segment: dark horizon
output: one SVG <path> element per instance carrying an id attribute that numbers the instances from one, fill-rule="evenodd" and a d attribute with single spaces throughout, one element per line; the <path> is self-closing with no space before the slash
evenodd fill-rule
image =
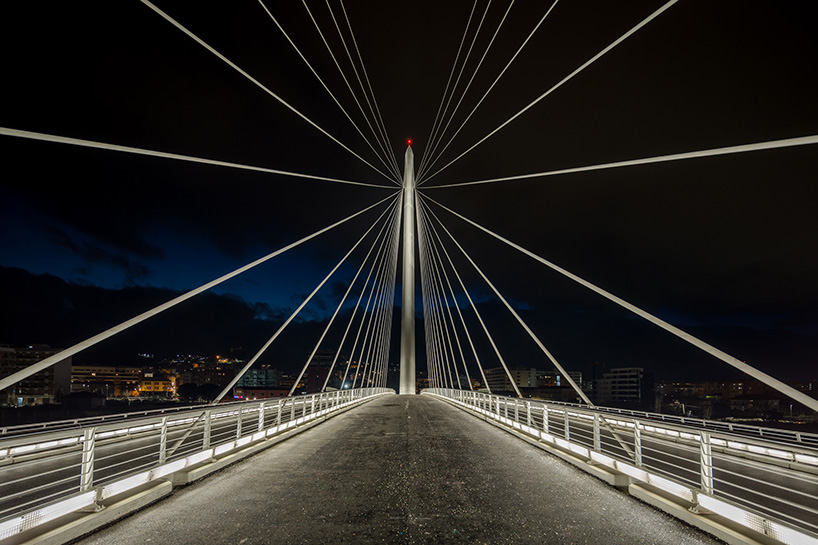
<path id="1" fill-rule="evenodd" d="M 73 357 L 74 365 L 140 366 L 142 352 L 166 356 L 177 354 L 222 355 L 240 346 L 242 358 L 248 360 L 262 343 L 286 318 L 286 312 L 251 304 L 231 295 L 202 294 L 199 300 L 170 311 Z M 115 324 L 112 316 L 127 320 L 126 308 L 136 308 L 134 314 L 179 295 L 174 291 L 135 287 L 114 290 L 68 283 L 50 275 L 33 275 L 22 270 L 0 267 L 0 283 L 24 287 L 19 296 L 5 298 L 6 316 L 14 316 L 14 321 L 0 320 L 4 335 L 0 342 L 15 347 L 41 343 L 62 349 Z M 713 369 L 718 361 L 649 324 L 633 319 L 626 319 L 623 326 L 599 341 L 600 347 L 586 346 L 582 357 L 561 362 L 568 371 L 579 371 L 589 379 L 595 360 L 609 367 L 643 367 L 659 380 L 741 380 L 743 374 L 725 365 L 722 369 Z M 299 372 L 328 320 L 296 320 L 279 343 L 272 344 L 259 361 L 287 372 Z M 536 347 L 532 346 L 501 346 L 501 352 L 510 367 L 535 368 L 545 371 L 556 370 L 548 361 L 538 361 Z M 624 350 L 622 336 L 629 340 L 636 334 L 642 341 L 629 360 L 598 357 L 606 346 L 616 346 Z M 776 378 L 806 382 L 816 380 L 815 368 L 780 365 Z M 676 349 L 665 365 L 657 365 L 651 353 L 669 343 Z M 505 311 L 497 302 L 485 301 L 479 304 L 480 311 L 488 320 Z M 513 334 L 515 325 L 496 321 L 490 329 L 501 338 Z M 398 319 L 395 315 L 390 363 L 398 363 Z M 551 324 L 561 329 L 557 337 L 571 336 L 568 342 L 581 340 L 581 335 L 568 331 L 569 323 Z M 419 370 L 426 370 L 424 341 L 420 335 L 417 340 Z M 320 348 L 337 350 L 341 332 L 335 331 Z M 599 315 L 592 320 L 603 329 L 611 326 L 609 315 Z M 52 308 L 45 319 L 36 311 L 58 300 L 61 305 Z M 481 354 L 491 354 L 490 345 L 475 339 Z M 531 311 L 522 310 L 523 318 L 539 325 Z M 734 334 L 738 342 L 746 342 L 746 331 L 737 330 Z M 484 368 L 500 367 L 498 361 L 485 358 Z M 763 347 L 770 339 L 758 339 L 758 353 L 764 354 Z M 422 332 L 423 322 L 420 314 L 417 319 L 417 330 Z M 477 377 L 479 370 L 471 364 L 469 372 Z M 352 310 L 348 310 L 339 319 L 343 324 Z M 94 301 L 93 307 L 82 310 L 82 304 Z M 38 294 L 39 298 L 32 299 L 30 294 Z M 574 324 L 587 323 L 587 318 Z M 708 334 L 697 331 L 705 339 Z M 807 353 L 810 345 L 801 348 Z"/>

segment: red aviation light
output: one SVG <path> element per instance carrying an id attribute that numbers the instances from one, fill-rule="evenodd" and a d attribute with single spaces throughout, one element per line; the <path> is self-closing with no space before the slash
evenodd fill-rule
<path id="1" fill-rule="evenodd" d="M 412 140 L 411 139 L 407 139 L 407 144 L 410 145 L 412 144 Z"/>

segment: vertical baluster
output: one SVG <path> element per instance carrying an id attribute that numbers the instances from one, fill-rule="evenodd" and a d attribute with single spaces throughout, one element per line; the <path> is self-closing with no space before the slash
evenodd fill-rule
<path id="1" fill-rule="evenodd" d="M 258 409 L 258 427 L 257 431 L 263 431 L 265 427 L 265 402 L 261 402 Z"/>
<path id="2" fill-rule="evenodd" d="M 543 408 L 543 430 L 546 434 L 550 434 L 549 417 L 549 409 L 546 405 Z"/>
<path id="3" fill-rule="evenodd" d="M 712 495 L 714 491 L 713 464 L 711 441 L 709 432 L 701 432 L 700 437 L 700 472 L 701 486 L 702 490 L 705 494 Z"/>
<path id="4" fill-rule="evenodd" d="M 531 403 L 528 401 L 525 402 L 526 408 L 526 422 L 529 429 L 532 425 L 531 407 Z"/>
<path id="5" fill-rule="evenodd" d="M 567 409 L 563 409 L 563 413 L 564 419 L 563 417 L 564 429 L 564 439 L 569 442 L 570 438 L 569 415 Z"/>
<path id="6" fill-rule="evenodd" d="M 204 411 L 204 424 L 203 441 L 202 448 L 207 450 L 210 446 L 211 440 L 211 425 L 212 427 L 211 418 L 211 410 Z"/>
<path id="7" fill-rule="evenodd" d="M 599 413 L 595 413 L 593 423 L 593 450 L 601 453 L 601 446 L 600 423 L 600 417 Z"/>
<path id="8" fill-rule="evenodd" d="M 94 478 L 95 440 L 95 436 L 96 428 L 92 428 L 84 430 L 80 482 L 80 491 L 83 492 L 90 490 L 93 486 Z"/>
<path id="9" fill-rule="evenodd" d="M 168 417 L 164 416 L 161 422 L 160 436 L 159 447 L 159 464 L 163 464 L 166 462 L 167 454 L 167 443 L 168 427 L 167 429 Z"/>
<path id="10" fill-rule="evenodd" d="M 237 414 L 236 433 L 236 437 L 237 439 L 241 437 L 242 431 L 242 419 L 243 409 L 239 407 Z"/>

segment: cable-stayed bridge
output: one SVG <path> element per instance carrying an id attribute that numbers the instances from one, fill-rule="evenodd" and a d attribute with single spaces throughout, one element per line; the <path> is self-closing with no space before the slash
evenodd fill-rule
<path id="1" fill-rule="evenodd" d="M 298 6 L 316 34 L 310 46 L 301 26 L 287 28 L 291 10 L 260 3 L 252 25 L 265 24 L 338 112 L 336 116 L 354 128 L 354 140 L 310 112 L 311 104 L 282 95 L 275 83 L 261 77 L 210 38 L 208 24 L 199 31 L 178 6 L 160 6 L 143 0 L 139 17 L 147 17 L 189 49 L 277 106 L 279 114 L 302 125 L 328 147 L 367 172 L 358 178 L 267 166 L 40 130 L 22 123 L 0 129 L 15 145 L 71 148 L 120 158 L 262 174 L 300 183 L 316 183 L 384 193 L 330 222 L 315 224 L 270 253 L 87 339 L 23 371 L 0 378 L 4 390 L 62 360 L 98 344 L 307 243 L 354 224 L 365 223 L 304 298 L 261 345 L 211 406 L 5 429 L 0 448 L 3 472 L 0 538 L 9 542 L 66 542 L 169 494 L 175 485 L 184 485 L 298 434 L 296 438 L 216 477 L 217 492 L 208 492 L 208 480 L 185 490 L 220 498 L 218 509 L 184 492 L 109 530 L 98 539 L 130 538 L 135 530 L 171 541 L 338 541 L 347 539 L 531 541 L 698 542 L 708 539 L 569 469 L 572 465 L 729 543 L 813 543 L 817 538 L 816 482 L 818 437 L 807 434 L 594 406 L 518 303 L 499 290 L 495 265 L 479 261 L 453 226 L 456 220 L 560 276 L 767 385 L 814 411 L 817 400 L 564 267 L 466 213 L 443 193 L 573 175 L 644 168 L 674 168 L 691 162 L 813 148 L 818 136 L 804 132 L 671 150 L 628 159 L 614 158 L 522 173 L 446 179 L 464 163 L 486 164 L 489 147 L 561 93 L 682 8 L 675 0 L 626 15 L 632 19 L 580 62 L 524 100 L 478 136 L 471 130 L 472 114 L 483 112 L 516 66 L 560 13 L 561 5 L 475 3 L 457 11 L 465 27 L 450 52 L 455 57 L 417 166 L 411 141 L 396 154 L 394 142 L 374 92 L 386 72 L 368 61 L 368 50 L 355 40 L 359 26 L 371 25 L 367 11 L 333 3 Z M 301 369 L 296 385 L 329 335 L 338 335 L 335 365 L 352 388 L 293 397 L 253 402 L 219 403 L 331 281 L 346 268 L 350 277 Z M 526 338 L 575 388 L 578 405 L 522 400 L 502 344 L 477 296 L 497 301 Z M 473 379 L 486 386 L 486 361 L 503 368 L 518 397 L 506 397 L 472 389 Z M 250 490 L 260 482 L 241 480 L 255 466 L 282 465 L 264 478 L 282 485 L 274 494 Z M 400 350 L 399 397 L 386 387 L 393 342 Z M 430 387 L 416 398 L 415 350 L 424 356 Z M 194 512 L 209 519 L 168 535 L 168 523 L 188 519 Z M 415 283 L 421 287 L 422 336 L 415 338 Z M 363 365 L 353 369 L 340 357 L 343 349 Z M 325 48 L 331 62 L 314 61 L 315 50 Z M 503 168 L 518 151 L 501 148 Z M 483 282 L 477 293 L 464 271 Z M 516 9 L 538 16 L 512 20 Z M 401 317 L 392 312 L 399 288 Z M 510 437 L 473 416 L 511 433 Z"/>

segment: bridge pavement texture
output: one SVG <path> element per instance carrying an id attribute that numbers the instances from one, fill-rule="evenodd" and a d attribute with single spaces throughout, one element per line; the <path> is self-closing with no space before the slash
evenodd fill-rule
<path id="1" fill-rule="evenodd" d="M 720 542 L 663 514 L 542 451 L 431 396 L 383 396 L 199 482 L 173 492 L 172 496 L 79 542 L 85 545 L 151 544 L 382 543 L 445 543 L 647 544 L 715 544 Z"/>

